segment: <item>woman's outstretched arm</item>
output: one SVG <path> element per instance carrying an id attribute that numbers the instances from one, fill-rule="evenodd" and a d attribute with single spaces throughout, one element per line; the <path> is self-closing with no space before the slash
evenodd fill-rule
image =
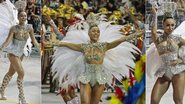
<path id="1" fill-rule="evenodd" d="M 77 44 L 64 42 L 60 42 L 53 44 L 60 47 L 66 47 L 76 51 L 82 52 L 82 49 L 81 44 Z"/>
<path id="2" fill-rule="evenodd" d="M 128 36 L 123 37 L 112 42 L 108 43 L 107 44 L 107 50 L 111 49 L 117 46 L 123 42 L 130 40 L 132 40 L 138 37 L 140 37 L 144 34 L 143 31 L 138 31 L 140 32 L 137 32 Z"/>

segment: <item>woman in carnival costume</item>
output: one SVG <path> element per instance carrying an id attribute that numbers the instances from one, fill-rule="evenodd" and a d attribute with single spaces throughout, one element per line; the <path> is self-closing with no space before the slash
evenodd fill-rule
<path id="1" fill-rule="evenodd" d="M 1 37 L 2 38 L 6 38 L 6 39 L 2 45 L 0 46 L 0 50 L 5 51 L 7 54 L 8 52 L 8 57 L 10 61 L 10 66 L 9 70 L 4 77 L 2 84 L 0 88 L 0 92 L 1 100 L 5 100 L 7 99 L 4 94 L 4 92 L 8 84 L 12 77 L 16 72 L 18 73 L 17 82 L 18 87 L 19 91 L 19 97 L 18 95 L 19 100 L 18 104 L 27 104 L 26 100 L 25 99 L 23 87 L 24 69 L 23 69 L 21 61 L 23 60 L 23 56 L 26 55 L 28 55 L 28 51 L 30 51 L 31 50 L 24 47 L 27 47 L 27 43 L 30 43 L 31 40 L 36 47 L 39 48 L 39 45 L 36 40 L 34 36 L 34 34 L 32 26 L 30 24 L 26 24 L 27 16 L 26 12 L 25 12 L 22 10 L 21 10 L 17 13 L 19 14 L 15 14 L 15 17 L 10 16 L 8 17 L 1 17 L 5 19 L 0 21 L 2 24 L 3 22 L 5 26 L 7 22 L 7 26 L 5 27 L 1 24 L 0 25 L 4 30 L 1 30 L 1 33 L 3 33 L 3 36 L 5 36 L 5 34 L 8 34 L 7 38 L 5 37 Z M 8 7 L 12 7 L 12 8 L 6 8 L 9 10 L 16 7 L 14 7 L 9 0 L 6 0 Z M 18 15 L 19 24 L 14 24 L 16 23 L 10 24 Z M 31 47 L 31 44 L 29 44 L 29 47 Z M 3 15 L 1 14 L 2 12 L 1 11 L 0 15 Z M 9 35 L 8 32 L 7 32 L 9 29 Z M 6 10 L 5 13 L 7 13 Z M 9 22 L 8 20 L 9 18 Z M 16 13 L 16 10 L 15 11 Z"/>
<path id="2" fill-rule="evenodd" d="M 151 35 L 152 35 L 152 39 L 154 43 L 151 46 L 147 51 L 147 71 L 149 75 L 154 74 L 158 77 L 153 88 L 151 96 L 151 104 L 159 104 L 161 97 L 165 94 L 169 87 L 172 82 L 173 92 L 173 99 L 175 103 L 176 104 L 183 104 L 183 100 L 185 83 L 185 37 L 184 33 L 185 33 L 183 30 L 185 25 L 185 22 L 175 29 L 176 23 L 171 13 L 168 13 L 168 12 L 164 14 L 163 24 L 164 32 L 162 35 L 158 36 L 157 31 L 157 13 L 155 8 L 153 7 L 154 20 L 153 23 Z M 157 62 L 155 64 L 151 63 L 153 62 Z"/>
<path id="3" fill-rule="evenodd" d="M 54 59 L 52 69 L 53 75 L 54 73 L 54 78 L 58 78 L 60 82 L 61 89 L 67 89 L 69 85 L 80 85 L 80 90 L 81 104 L 98 104 L 100 100 L 102 94 L 104 90 L 105 83 L 111 85 L 113 76 L 121 82 L 123 76 L 128 76 L 129 70 L 129 66 L 133 68 L 135 64 L 133 60 L 134 58 L 133 53 L 139 54 L 138 52 L 139 50 L 133 45 L 126 41 L 130 40 L 139 36 L 144 33 L 140 31 L 136 34 L 133 34 L 129 36 L 122 36 L 120 30 L 122 26 L 116 25 L 110 25 L 110 23 L 101 21 L 101 18 L 97 15 L 89 15 L 87 20 L 90 26 L 86 25 L 83 29 L 84 21 L 80 26 L 74 25 L 71 30 L 66 33 L 66 37 L 60 42 L 54 44 L 59 46 L 54 55 Z M 73 29 L 76 27 L 77 29 Z M 65 79 L 65 81 L 62 80 Z"/>

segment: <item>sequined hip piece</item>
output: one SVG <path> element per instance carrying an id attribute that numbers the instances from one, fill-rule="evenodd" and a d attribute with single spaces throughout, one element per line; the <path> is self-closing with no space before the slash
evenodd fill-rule
<path id="1" fill-rule="evenodd" d="M 86 84 L 90 83 L 91 86 L 93 86 L 98 83 L 99 84 L 104 84 L 108 82 L 109 80 L 108 81 L 108 76 L 104 71 L 102 68 L 102 64 L 86 64 L 85 67 L 86 67 L 85 72 L 81 73 L 83 74 L 80 74 L 78 78 L 81 83 Z"/>
<path id="2" fill-rule="evenodd" d="M 176 60 L 178 56 L 177 53 L 172 53 L 164 56 L 160 56 L 163 62 L 163 65 L 159 68 L 155 74 L 157 77 L 162 77 L 164 75 L 170 79 L 175 75 L 180 73 L 184 71 L 185 71 L 185 63 L 181 63 L 173 66 L 169 64 L 173 61 Z"/>
<path id="3" fill-rule="evenodd" d="M 27 41 L 23 41 L 15 39 L 13 39 L 12 44 L 3 50 L 6 51 L 8 53 L 10 53 L 16 56 L 21 57 L 24 53 L 24 47 Z"/>

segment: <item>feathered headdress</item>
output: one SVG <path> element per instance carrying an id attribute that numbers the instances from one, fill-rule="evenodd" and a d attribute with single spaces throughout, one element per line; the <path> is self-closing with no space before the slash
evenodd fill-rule
<path id="1" fill-rule="evenodd" d="M 90 27 L 94 25 L 99 25 L 101 22 L 106 21 L 107 21 L 106 16 L 107 15 L 103 15 L 99 13 L 96 14 L 92 12 L 87 16 L 86 20 Z"/>

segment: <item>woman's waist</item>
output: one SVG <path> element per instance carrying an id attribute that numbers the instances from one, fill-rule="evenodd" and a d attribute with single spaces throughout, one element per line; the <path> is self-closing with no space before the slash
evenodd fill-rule
<path id="1" fill-rule="evenodd" d="M 13 41 L 18 42 L 27 42 L 27 39 L 29 38 L 24 39 L 26 38 L 22 39 L 19 39 L 14 37 L 13 40 Z"/>
<path id="2" fill-rule="evenodd" d="M 164 64 L 159 67 L 159 70 L 174 70 L 174 71 L 178 69 L 184 69 L 185 68 L 185 64 L 179 63 L 181 64 L 171 65 L 166 65 Z"/>
<path id="3" fill-rule="evenodd" d="M 176 52 L 172 52 L 174 53 L 169 53 L 160 55 L 161 60 L 164 62 L 168 62 L 176 60 L 178 57 L 178 53 Z"/>
<path id="4" fill-rule="evenodd" d="M 97 64 L 98 65 L 103 64 L 103 60 L 97 60 L 99 61 L 95 60 L 86 60 L 86 63 L 89 64 Z"/>
<path id="5" fill-rule="evenodd" d="M 90 64 L 86 63 L 85 65 L 86 69 L 86 71 L 91 72 L 97 72 L 102 70 L 102 66 L 104 65 L 100 64 Z"/>
<path id="6" fill-rule="evenodd" d="M 13 45 L 24 46 L 27 42 L 27 40 L 23 40 L 13 39 L 12 43 Z"/>
<path id="7" fill-rule="evenodd" d="M 17 43 L 13 43 L 7 48 L 11 48 L 22 49 L 24 48 L 26 43 L 19 43 L 21 44 Z"/>

